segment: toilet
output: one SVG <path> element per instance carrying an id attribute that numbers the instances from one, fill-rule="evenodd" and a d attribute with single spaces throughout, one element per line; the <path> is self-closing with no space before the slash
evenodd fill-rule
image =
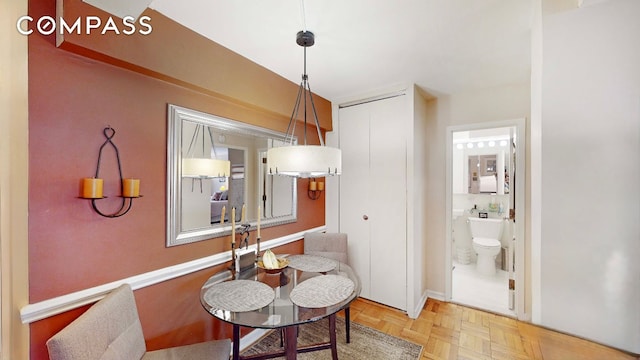
<path id="1" fill-rule="evenodd" d="M 501 250 L 501 244 L 500 240 L 503 228 L 503 222 L 501 219 L 489 218 L 478 218 L 468 217 L 472 240 L 472 245 L 477 255 L 477 262 L 476 267 L 478 272 L 483 275 L 491 276 L 495 275 L 496 271 L 495 259 Z"/>

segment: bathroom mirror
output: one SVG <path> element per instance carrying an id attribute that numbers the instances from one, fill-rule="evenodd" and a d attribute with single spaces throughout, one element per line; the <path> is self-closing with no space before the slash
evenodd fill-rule
<path id="1" fill-rule="evenodd" d="M 471 131 L 461 131 L 453 132 L 452 171 L 452 189 L 454 194 L 472 194 L 493 193 L 501 195 L 510 193 L 511 156 L 510 155 L 513 150 L 513 127 L 504 127 L 500 128 L 482 129 Z"/>
<path id="2" fill-rule="evenodd" d="M 260 212 L 260 227 L 268 227 L 294 222 L 297 218 L 296 178 L 267 175 L 266 153 L 269 148 L 280 146 L 285 141 L 285 134 L 170 104 L 168 110 L 167 171 L 167 247 L 224 236 L 231 233 L 231 211 L 236 207 L 236 223 L 248 223 L 255 229 Z M 187 175 L 182 160 L 195 158 L 224 160 L 230 162 L 229 173 L 198 176 Z"/>

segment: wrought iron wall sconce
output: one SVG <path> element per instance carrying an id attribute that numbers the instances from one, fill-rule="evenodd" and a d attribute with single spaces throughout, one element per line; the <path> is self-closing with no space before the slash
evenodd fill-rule
<path id="1" fill-rule="evenodd" d="M 106 141 L 100 146 L 95 175 L 93 178 L 84 178 L 82 184 L 82 194 L 81 198 L 91 200 L 93 209 L 100 215 L 105 217 L 112 218 L 119 217 L 125 214 L 131 209 L 134 198 L 142 197 L 139 192 L 140 180 L 138 179 L 123 178 L 121 165 L 118 148 L 112 141 L 116 131 L 108 125 L 103 131 Z M 114 148 L 117 162 L 120 181 L 120 189 L 122 201 L 119 210 L 110 214 L 106 214 L 102 212 L 97 208 L 96 201 L 107 197 L 103 195 L 103 186 L 104 180 L 99 177 L 100 166 L 102 155 L 102 151 L 108 143 Z"/>
<path id="2" fill-rule="evenodd" d="M 324 189 L 325 183 L 321 181 L 316 181 L 316 179 L 312 177 L 309 181 L 308 193 L 308 197 L 313 200 L 316 200 L 320 198 L 321 194 Z"/>

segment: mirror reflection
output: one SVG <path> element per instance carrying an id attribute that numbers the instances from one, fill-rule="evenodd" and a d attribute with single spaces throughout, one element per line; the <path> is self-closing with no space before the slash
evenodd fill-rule
<path id="1" fill-rule="evenodd" d="M 502 128 L 483 129 L 471 131 L 461 131 L 453 133 L 453 193 L 460 194 L 494 193 L 500 195 L 510 193 L 511 156 L 513 140 L 513 127 L 504 127 Z"/>
<path id="2" fill-rule="evenodd" d="M 255 226 L 260 212 L 261 228 L 296 221 L 296 183 L 295 178 L 267 176 L 266 153 L 269 148 L 283 145 L 284 134 L 169 104 L 168 127 L 168 196 L 169 202 L 167 247 L 227 235 L 231 232 L 230 222 L 234 208 L 236 222 Z"/>

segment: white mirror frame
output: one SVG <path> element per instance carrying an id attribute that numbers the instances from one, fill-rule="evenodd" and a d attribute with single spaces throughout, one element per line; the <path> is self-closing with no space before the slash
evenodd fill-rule
<path id="1" fill-rule="evenodd" d="M 170 247 L 229 235 L 231 235 L 231 223 L 198 229 L 182 231 L 181 218 L 180 213 L 182 206 L 181 192 L 183 179 L 181 175 L 182 159 L 182 124 L 183 120 L 199 123 L 219 129 L 229 130 L 255 136 L 262 136 L 282 141 L 285 139 L 285 134 L 271 130 L 197 111 L 170 104 L 168 105 L 167 136 L 167 230 L 166 246 Z M 281 225 L 297 221 L 297 182 L 292 177 L 292 207 L 290 215 L 261 219 L 260 224 L 261 228 Z M 257 219 L 250 222 L 252 230 L 256 228 Z"/>

